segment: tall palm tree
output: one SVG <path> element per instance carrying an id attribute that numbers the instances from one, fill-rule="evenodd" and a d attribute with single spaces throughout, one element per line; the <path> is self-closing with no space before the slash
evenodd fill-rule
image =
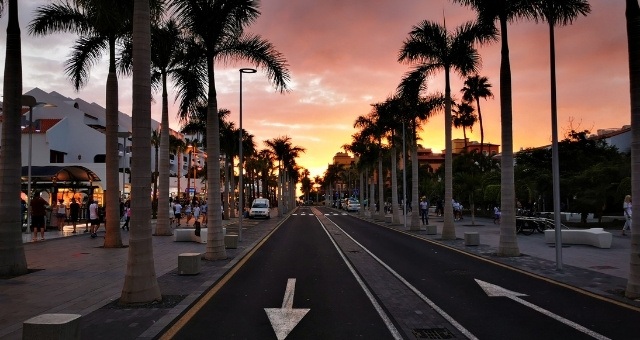
<path id="1" fill-rule="evenodd" d="M 501 129 L 502 144 L 501 167 L 501 217 L 500 238 L 498 250 L 498 256 L 519 256 L 520 252 L 517 241 L 515 224 L 516 216 L 515 211 L 516 203 L 515 194 L 513 144 L 513 128 L 511 71 L 508 44 L 508 23 L 517 19 L 527 19 L 535 17 L 535 0 L 454 0 L 454 1 L 473 8 L 477 12 L 480 23 L 494 27 L 494 22 L 498 20 L 501 46 L 500 83 Z"/>
<path id="2" fill-rule="evenodd" d="M 21 233 L 21 218 L 16 213 L 20 208 L 20 204 L 16 198 L 16 193 L 21 191 L 21 133 L 20 122 L 22 111 L 21 107 L 22 83 L 21 42 L 17 0 L 8 0 L 8 17 L 5 64 L 3 86 L 3 113 L 2 138 L 0 152 L 0 276 L 9 276 L 26 274 L 28 270 Z M 0 13 L 4 10 L 5 1 L 0 0 Z"/>
<path id="3" fill-rule="evenodd" d="M 384 102 L 377 105 L 377 110 L 381 120 L 382 127 L 386 133 L 386 138 L 389 146 L 390 152 L 391 178 L 392 212 L 392 219 L 395 224 L 401 222 L 402 210 L 398 208 L 400 205 L 398 194 L 397 166 L 398 160 L 397 154 L 398 146 L 402 144 L 397 135 L 401 135 L 402 122 L 397 119 L 397 117 L 402 109 L 400 99 L 396 97 L 390 97 Z M 407 202 L 402 203 L 406 204 Z"/>
<path id="4" fill-rule="evenodd" d="M 66 63 L 65 72 L 72 82 L 76 91 L 85 86 L 89 78 L 88 69 L 99 61 L 104 50 L 109 51 L 109 69 L 106 86 L 106 106 L 105 110 L 106 120 L 105 142 L 106 146 L 106 187 L 105 203 L 107 216 L 119 216 L 118 145 L 118 91 L 116 47 L 130 37 L 132 28 L 133 2 L 116 3 L 106 0 L 84 0 L 71 2 L 60 2 L 42 6 L 36 9 L 35 17 L 28 26 L 30 34 L 42 36 L 58 32 L 72 32 L 80 36 L 75 43 L 71 57 Z M 122 247 L 122 242 L 118 218 L 106 218 L 106 233 L 104 247 Z M 123 73 L 129 73 L 127 69 L 121 67 L 119 71 Z"/>
<path id="5" fill-rule="evenodd" d="M 469 128 L 471 132 L 474 124 L 478 119 L 474 112 L 475 110 L 468 102 L 463 102 L 459 104 L 454 102 L 452 112 L 456 114 L 452 118 L 452 123 L 455 128 L 462 128 L 463 130 L 464 143 L 465 151 L 467 151 L 468 143 L 466 132 L 466 129 Z"/>
<path id="6" fill-rule="evenodd" d="M 640 7 L 637 0 L 626 0 L 626 18 L 629 62 L 630 92 L 632 137 L 632 193 L 633 197 L 640 197 Z M 632 220 L 630 263 L 630 275 L 627 284 L 625 294 L 628 298 L 635 299 L 640 298 L 640 223 L 632 222 L 637 220 Z M 635 203 L 632 208 L 636 216 L 640 216 L 640 210 Z"/>
<path id="7" fill-rule="evenodd" d="M 402 81 L 401 88 L 407 88 L 411 86 L 421 86 L 426 76 L 443 69 L 445 77 L 445 201 L 444 224 L 442 234 L 443 239 L 456 239 L 453 217 L 452 200 L 452 104 L 450 82 L 450 72 L 454 71 L 465 77 L 468 73 L 476 73 L 480 62 L 480 57 L 474 45 L 475 42 L 491 38 L 493 34 L 493 30 L 483 30 L 484 27 L 468 22 L 458 27 L 452 34 L 443 26 L 426 20 L 413 27 L 408 39 L 403 43 L 399 57 L 399 62 L 419 63 Z M 412 216 L 412 227 L 414 222 Z"/>
<path id="8" fill-rule="evenodd" d="M 208 159 L 213 160 L 207 163 L 207 177 L 209 181 L 218 180 L 220 176 L 220 165 L 218 161 L 220 154 L 218 108 L 214 66 L 216 60 L 247 60 L 253 64 L 264 68 L 269 78 L 278 90 L 286 91 L 289 74 L 285 59 L 269 42 L 259 36 L 245 34 L 244 29 L 259 17 L 258 2 L 250 0 L 207 0 L 203 1 L 183 0 L 174 0 L 173 4 L 177 18 L 193 38 L 188 55 L 200 65 L 206 65 L 206 79 L 199 79 L 202 84 L 208 86 L 207 97 L 208 103 L 207 142 Z M 220 206 L 220 186 L 210 182 L 208 186 L 207 198 L 209 207 L 208 212 L 208 237 L 205 258 L 211 260 L 227 258 L 223 240 Z"/>
<path id="9" fill-rule="evenodd" d="M 553 183 L 552 187 L 554 220 L 554 224 L 557 231 L 556 235 L 556 239 L 560 239 L 561 218 L 559 161 L 557 115 L 556 67 L 555 54 L 555 27 L 558 25 L 566 25 L 570 23 L 581 14 L 586 16 L 590 11 L 590 6 L 586 0 L 559 0 L 555 1 L 539 0 L 536 4 L 538 12 L 538 16 L 548 23 L 549 28 L 550 46 L 551 109 L 552 143 L 552 173 Z M 559 247 L 555 250 L 558 257 L 558 266 L 562 267 L 561 256 L 561 248 Z"/>
<path id="10" fill-rule="evenodd" d="M 160 146 L 159 159 L 157 163 L 158 169 L 158 185 L 160 194 L 157 198 L 157 207 L 160 207 L 157 216 L 155 235 L 166 236 L 173 235 L 169 225 L 169 194 L 170 190 L 169 177 L 170 162 L 169 158 L 170 150 L 170 143 L 168 103 L 168 77 L 173 77 L 175 80 L 179 70 L 178 59 L 178 55 L 183 47 L 183 39 L 179 28 L 174 20 L 171 19 L 163 21 L 158 25 L 152 25 L 151 32 L 151 44 L 152 86 L 160 87 L 162 95 L 162 101 L 160 133 Z"/>
<path id="11" fill-rule="evenodd" d="M 461 91 L 463 94 L 463 100 L 469 102 L 475 101 L 478 113 L 478 120 L 480 127 L 481 138 L 480 145 L 480 153 L 483 153 L 484 139 L 484 128 L 480 103 L 480 97 L 485 99 L 493 96 L 491 89 L 492 85 L 488 81 L 489 78 L 475 74 L 466 78 L 464 85 Z"/>
<path id="12" fill-rule="evenodd" d="M 150 32 L 150 12 L 148 0 L 135 0 L 133 12 L 133 49 L 132 112 L 132 149 L 135 156 L 132 160 L 132 193 L 131 208 L 133 212 L 131 219 L 130 244 L 125 279 L 119 303 L 140 303 L 163 300 L 155 272 L 153 252 L 151 224 L 149 218 L 151 211 L 149 182 L 150 178 L 150 154 L 149 150 L 151 130 L 151 97 L 150 62 L 151 56 L 150 47 L 151 43 Z"/>
<path id="13" fill-rule="evenodd" d="M 371 204 L 375 206 L 377 204 L 379 209 L 375 214 L 379 219 L 384 219 L 384 211 L 383 206 L 385 201 L 384 198 L 383 166 L 382 162 L 385 149 L 382 142 L 385 129 L 384 124 L 379 115 L 377 104 L 372 104 L 372 110 L 365 116 L 359 116 L 354 123 L 354 128 L 360 128 L 363 135 L 368 138 L 374 139 L 377 145 L 376 150 L 378 153 L 376 159 L 378 163 L 377 175 L 378 183 L 378 193 L 377 202 L 375 200 L 371 200 Z"/>

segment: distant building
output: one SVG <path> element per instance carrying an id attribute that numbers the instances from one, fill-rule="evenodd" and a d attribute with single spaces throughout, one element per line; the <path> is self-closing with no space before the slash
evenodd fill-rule
<path id="1" fill-rule="evenodd" d="M 627 153 L 631 151 L 631 139 L 632 141 L 631 127 L 630 125 L 626 125 L 621 128 L 607 129 L 598 129 L 596 134 L 589 136 L 589 138 L 596 139 L 602 139 L 606 141 L 608 145 L 615 146 L 619 152 Z"/>

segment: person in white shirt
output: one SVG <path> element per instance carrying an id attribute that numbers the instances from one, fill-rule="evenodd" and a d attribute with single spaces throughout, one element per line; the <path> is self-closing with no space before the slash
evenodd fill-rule
<path id="1" fill-rule="evenodd" d="M 625 221 L 625 223 L 622 230 L 622 236 L 626 236 L 625 230 L 626 231 L 631 231 L 632 215 L 632 200 L 631 195 L 626 195 L 624 199 L 623 206 Z"/>
<path id="2" fill-rule="evenodd" d="M 180 226 L 180 221 L 182 213 L 182 206 L 179 201 L 176 201 L 174 205 L 174 209 L 175 213 L 174 215 L 177 222 L 176 228 Z"/>
<path id="3" fill-rule="evenodd" d="M 93 238 L 97 237 L 97 231 L 99 228 L 100 223 L 99 216 L 98 206 L 97 201 L 93 200 L 90 202 L 92 202 L 89 207 L 89 216 L 91 227 L 91 238 Z"/>

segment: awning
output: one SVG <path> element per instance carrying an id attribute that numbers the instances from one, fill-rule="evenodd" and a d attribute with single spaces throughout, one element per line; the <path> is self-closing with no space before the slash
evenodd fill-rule
<path id="1" fill-rule="evenodd" d="M 95 173 L 89 169 L 81 166 L 31 166 L 31 174 L 32 182 L 90 182 L 99 182 L 100 178 Z M 28 166 L 22 166 L 21 173 L 22 181 L 28 181 Z"/>

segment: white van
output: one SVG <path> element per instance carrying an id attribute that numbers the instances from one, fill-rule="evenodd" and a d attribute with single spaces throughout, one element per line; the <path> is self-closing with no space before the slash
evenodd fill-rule
<path id="1" fill-rule="evenodd" d="M 257 198 L 253 200 L 249 213 L 249 218 L 263 218 L 270 219 L 270 203 L 268 199 L 264 198 Z"/>

